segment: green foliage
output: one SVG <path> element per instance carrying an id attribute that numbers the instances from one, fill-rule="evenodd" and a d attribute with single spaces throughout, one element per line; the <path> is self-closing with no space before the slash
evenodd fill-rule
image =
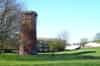
<path id="1" fill-rule="evenodd" d="M 100 43 L 100 40 L 94 40 L 94 42 L 99 43 Z"/>
<path id="2" fill-rule="evenodd" d="M 51 51 L 59 51 L 64 50 L 65 46 L 65 41 L 56 39 L 54 40 L 49 40 L 48 43 L 50 52 Z"/>
<path id="3" fill-rule="evenodd" d="M 56 51 L 63 51 L 65 49 L 66 43 L 65 45 L 65 40 L 57 39 L 43 39 L 45 40 L 41 39 L 43 40 L 38 40 L 39 44 L 38 42 L 38 48 L 40 45 L 40 49 L 44 49 L 43 48 L 48 50 L 49 51 L 55 52 Z"/>

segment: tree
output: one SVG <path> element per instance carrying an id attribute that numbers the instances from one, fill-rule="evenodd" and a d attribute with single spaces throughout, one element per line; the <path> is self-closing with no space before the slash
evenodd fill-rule
<path id="1" fill-rule="evenodd" d="M 20 16 L 20 13 L 21 11 L 18 5 L 18 3 L 16 3 L 16 0 L 0 0 L 0 41 L 2 45 L 2 50 L 3 48 L 4 42 L 12 36 L 10 35 L 13 35 L 18 29 L 19 24 L 20 26 L 20 18 L 19 20 Z"/>
<path id="2" fill-rule="evenodd" d="M 64 31 L 59 34 L 57 39 L 62 40 L 63 40 L 64 48 L 68 45 L 68 32 Z"/>
<path id="3" fill-rule="evenodd" d="M 68 33 L 65 31 L 62 32 L 58 35 L 56 39 L 49 40 L 48 43 L 50 51 L 52 51 L 52 55 L 54 55 L 56 51 L 63 51 L 67 45 L 68 43 Z"/>
<path id="4" fill-rule="evenodd" d="M 65 48 L 65 41 L 60 39 L 51 39 L 53 40 L 49 40 L 48 43 L 48 44 L 50 51 L 63 51 Z"/>
<path id="5" fill-rule="evenodd" d="M 81 40 L 80 38 L 80 43 L 82 48 L 84 48 L 86 43 L 88 43 L 88 39 L 86 38 L 82 38 Z"/>

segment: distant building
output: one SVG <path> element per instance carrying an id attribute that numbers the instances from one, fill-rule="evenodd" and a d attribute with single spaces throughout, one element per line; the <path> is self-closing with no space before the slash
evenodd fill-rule
<path id="1" fill-rule="evenodd" d="M 91 48 L 96 47 L 100 47 L 100 43 L 92 42 L 85 44 L 85 48 Z"/>

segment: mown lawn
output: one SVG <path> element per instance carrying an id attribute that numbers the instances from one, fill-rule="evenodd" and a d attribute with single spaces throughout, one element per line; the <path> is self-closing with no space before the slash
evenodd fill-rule
<path id="1" fill-rule="evenodd" d="M 8 53 L 4 54 L 0 54 L 0 66 L 100 66 L 100 48 L 93 48 L 89 49 L 84 49 L 71 51 L 57 52 L 55 54 L 49 53 L 41 53 L 37 55 L 29 56 L 30 55 L 26 56 L 20 56 L 16 54 L 10 54 Z"/>

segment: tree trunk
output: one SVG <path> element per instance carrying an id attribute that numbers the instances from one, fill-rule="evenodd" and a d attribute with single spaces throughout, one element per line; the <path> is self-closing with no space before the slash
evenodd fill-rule
<path id="1" fill-rule="evenodd" d="M 21 44 L 19 46 L 19 55 L 24 55 L 24 46 L 25 45 Z"/>

